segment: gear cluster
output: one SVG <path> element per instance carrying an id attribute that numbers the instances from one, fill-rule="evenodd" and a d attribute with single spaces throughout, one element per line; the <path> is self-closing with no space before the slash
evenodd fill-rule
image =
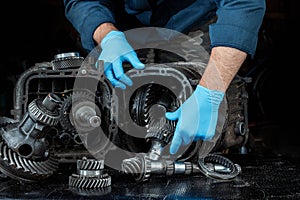
<path id="1" fill-rule="evenodd" d="M 69 178 L 69 186 L 73 188 L 95 189 L 111 186 L 111 176 L 106 173 L 104 173 L 104 160 L 88 159 L 85 157 L 82 159 L 77 161 L 77 174 L 72 174 Z"/>
<path id="2" fill-rule="evenodd" d="M 241 79 L 233 82 L 229 89 L 224 102 L 221 106 L 216 134 L 216 143 L 206 143 L 202 141 L 193 142 L 179 157 L 170 155 L 168 149 L 174 133 L 177 122 L 165 119 L 165 113 L 175 111 L 193 92 L 205 68 L 204 63 L 170 63 L 147 66 L 141 74 L 139 70 L 131 69 L 126 72 L 136 84 L 128 90 L 123 92 L 115 91 L 95 66 L 96 59 L 89 58 L 85 61 L 75 53 L 56 55 L 52 62 L 38 64 L 27 71 L 20 77 L 15 90 L 14 108 L 11 112 L 15 118 L 0 117 L 0 177 L 7 177 L 26 182 L 34 182 L 46 179 L 57 172 L 60 163 L 74 163 L 77 167 L 77 171 L 69 176 L 69 185 L 71 190 L 81 194 L 90 194 L 91 190 L 98 194 L 109 191 L 112 183 L 111 177 L 104 169 L 104 159 L 110 150 L 129 152 L 132 157 L 121 160 L 123 157 L 116 161 L 116 156 L 105 160 L 117 163 L 114 169 L 121 168 L 122 172 L 140 182 L 149 180 L 153 174 L 171 176 L 177 174 L 185 174 L 206 173 L 215 178 L 220 170 L 224 173 L 230 173 L 235 167 L 227 162 L 221 157 L 215 157 L 210 154 L 206 159 L 201 159 L 201 163 L 195 161 L 201 154 L 210 152 L 217 144 L 221 147 L 244 144 L 247 140 L 246 93 L 239 95 L 244 90 L 245 84 L 240 84 Z M 236 176 L 240 171 L 236 170 L 230 174 L 230 179 Z M 82 86 L 77 88 L 75 83 L 78 79 Z M 139 130 L 130 132 L 138 134 L 131 135 L 125 131 L 130 130 Z M 93 85 L 92 89 L 83 86 Z M 143 129 L 129 129 L 133 127 Z"/>

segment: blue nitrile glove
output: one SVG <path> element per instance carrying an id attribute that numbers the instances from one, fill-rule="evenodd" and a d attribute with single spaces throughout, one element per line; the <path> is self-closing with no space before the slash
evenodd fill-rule
<path id="1" fill-rule="evenodd" d="M 214 90 L 210 90 L 200 85 L 198 85 L 196 89 L 190 97 L 175 111 L 166 113 L 166 118 L 170 120 L 178 120 L 173 137 L 170 148 L 170 153 L 174 154 L 177 152 L 181 145 L 186 145 L 193 141 L 201 140 L 209 140 L 214 136 L 218 118 L 218 112 L 219 106 L 223 99 L 225 93 L 218 91 Z"/>
<path id="2" fill-rule="evenodd" d="M 124 72 L 122 64 L 125 60 L 126 61 L 130 62 L 133 67 L 137 69 L 142 69 L 146 66 L 139 60 L 136 53 L 127 41 L 125 36 L 123 32 L 119 31 L 111 31 L 102 39 L 101 44 L 102 51 L 98 59 L 99 60 L 103 60 L 104 64 L 104 73 L 108 79 L 114 87 L 118 87 L 122 89 L 126 89 L 126 85 L 130 86 L 132 85 L 132 81 Z"/>

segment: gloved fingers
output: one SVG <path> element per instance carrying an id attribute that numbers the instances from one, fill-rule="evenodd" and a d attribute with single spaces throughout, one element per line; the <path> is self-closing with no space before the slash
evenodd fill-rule
<path id="1" fill-rule="evenodd" d="M 116 79 L 115 78 L 111 68 L 107 68 L 104 73 L 105 73 L 105 75 L 110 82 L 114 87 L 124 89 L 122 90 L 126 89 L 126 88 L 125 84 L 124 84 Z"/>
<path id="2" fill-rule="evenodd" d="M 132 80 L 124 73 L 123 65 L 122 67 L 122 61 L 120 60 L 117 61 L 112 64 L 112 66 L 114 75 L 116 79 L 120 81 L 129 86 L 133 85 L 132 84 Z"/>
<path id="3" fill-rule="evenodd" d="M 128 53 L 127 53 L 125 57 L 126 60 L 131 63 L 132 66 L 136 69 L 144 69 L 145 67 L 145 66 L 138 58 L 135 52 L 133 51 Z"/>
<path id="4" fill-rule="evenodd" d="M 170 154 L 174 154 L 177 153 L 177 152 L 180 147 L 182 143 L 182 139 L 180 135 L 179 134 L 175 132 L 173 138 L 171 142 L 170 150 Z"/>
<path id="5" fill-rule="evenodd" d="M 176 111 L 172 112 L 167 112 L 165 113 L 165 117 L 169 120 L 173 121 L 178 119 L 181 113 L 181 108 L 178 108 Z"/>

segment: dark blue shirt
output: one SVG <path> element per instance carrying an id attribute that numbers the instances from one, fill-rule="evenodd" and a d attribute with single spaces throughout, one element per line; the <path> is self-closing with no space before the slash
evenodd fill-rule
<path id="1" fill-rule="evenodd" d="M 211 47 L 220 46 L 224 46 L 236 48 L 245 52 L 251 55 L 255 54 L 258 38 L 258 34 L 264 15 L 266 7 L 265 0 L 194 0 L 190 5 L 186 6 L 180 10 L 173 13 L 162 26 L 174 30 L 184 33 L 206 21 L 216 13 L 218 19 L 213 23 L 209 25 L 209 31 Z M 119 11 L 113 9 L 114 0 L 64 0 L 65 10 L 66 17 L 73 25 L 80 35 L 82 44 L 87 51 L 91 51 L 96 45 L 93 39 L 93 33 L 100 24 L 107 22 L 116 23 L 115 12 Z M 133 15 L 145 26 L 152 26 L 151 22 L 152 10 L 147 0 L 124 0 L 125 10 L 128 14 Z M 158 0 L 156 4 L 160 4 L 165 0 Z"/>

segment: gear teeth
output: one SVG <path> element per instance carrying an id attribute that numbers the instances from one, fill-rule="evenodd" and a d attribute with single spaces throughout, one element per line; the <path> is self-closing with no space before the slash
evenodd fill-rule
<path id="1" fill-rule="evenodd" d="M 72 176 L 69 176 L 69 186 L 77 188 L 82 188 L 91 189 L 107 187 L 111 185 L 111 178 L 108 174 L 104 174 L 100 176 L 96 177 L 87 177 L 75 174 L 72 174 Z"/>
<path id="2" fill-rule="evenodd" d="M 150 157 L 146 154 L 144 153 L 140 153 L 135 157 L 123 160 L 122 167 L 123 172 L 128 175 L 130 175 L 138 182 L 144 182 L 149 180 L 151 173 L 151 161 Z"/>
<path id="3" fill-rule="evenodd" d="M 28 106 L 28 110 L 29 114 L 39 121 L 50 126 L 52 126 L 56 125 L 59 121 L 59 114 L 55 112 L 49 112 L 51 111 L 46 112 L 39 108 L 38 103 L 39 102 L 38 99 L 33 100 Z"/>
<path id="4" fill-rule="evenodd" d="M 175 130 L 176 122 L 168 120 L 166 120 L 163 118 L 162 118 L 157 122 L 153 121 L 149 124 L 148 133 L 146 136 L 146 139 L 155 139 L 159 140 L 166 145 L 167 144 L 170 142 L 173 136 Z"/>
<path id="5" fill-rule="evenodd" d="M 82 160 L 78 160 L 77 163 L 77 169 L 80 170 L 103 170 L 104 168 L 104 160 L 99 160 L 83 158 Z"/>
<path id="6" fill-rule="evenodd" d="M 78 194 L 76 195 L 85 196 L 99 196 L 97 197 L 101 196 L 111 193 L 111 186 L 104 187 L 98 188 L 91 188 L 93 189 L 85 188 L 77 188 L 70 186 L 69 187 L 69 188 L 72 192 Z"/>
<path id="7" fill-rule="evenodd" d="M 77 133 L 76 129 L 72 124 L 70 120 L 70 116 L 72 105 L 72 103 L 83 100 L 86 101 L 91 101 L 93 102 L 95 98 L 93 95 L 86 91 L 73 91 L 73 92 L 65 96 L 60 107 L 60 123 L 64 130 L 71 132 Z"/>
<path id="8" fill-rule="evenodd" d="M 133 102 L 132 106 L 131 115 L 132 115 L 134 120 L 138 125 L 143 126 L 147 125 L 149 122 L 149 111 L 154 102 L 157 100 L 157 93 L 156 86 L 152 84 L 145 86 L 137 90 L 135 97 L 133 98 Z"/>
<path id="9" fill-rule="evenodd" d="M 77 170 L 78 174 L 72 174 L 69 178 L 69 186 L 73 188 L 77 188 L 92 189 L 107 187 L 111 185 L 111 178 L 107 173 L 103 174 L 104 164 L 104 160 L 88 159 L 85 157 L 81 158 L 83 159 L 77 161 Z"/>
<path id="10" fill-rule="evenodd" d="M 43 161 L 36 161 L 25 158 L 20 156 L 6 145 L 4 141 L 0 141 L 0 170 L 1 168 L 5 171 L 4 174 L 7 170 L 9 171 L 13 173 L 14 174 L 8 173 L 7 174 L 7 175 L 12 177 L 12 178 L 33 182 L 42 178 L 46 178 L 53 174 L 58 168 L 59 162 L 58 164 L 58 160 L 50 156 L 47 160 Z M 26 178 L 28 177 L 33 177 L 31 178 Z"/>
<path id="11" fill-rule="evenodd" d="M 4 127 L 10 124 L 16 123 L 17 121 L 13 119 L 6 117 L 0 117 L 0 128 L 3 127 Z"/>

